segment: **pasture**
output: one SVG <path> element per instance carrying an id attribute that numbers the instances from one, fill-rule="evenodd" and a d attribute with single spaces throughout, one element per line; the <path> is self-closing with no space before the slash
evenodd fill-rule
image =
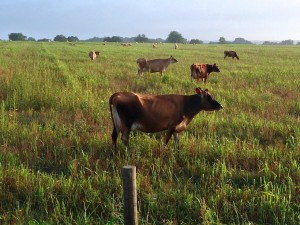
<path id="1" fill-rule="evenodd" d="M 0 224 L 123 224 L 121 168 L 125 165 L 135 165 L 137 169 L 138 209 L 139 224 L 280 224 L 300 224 L 300 153 L 299 149 L 300 125 L 300 46 L 217 45 L 181 45 L 175 50 L 173 44 L 159 45 L 154 49 L 151 44 L 135 44 L 125 47 L 120 44 L 78 43 L 74 46 L 65 43 L 11 42 L 0 42 Z M 109 110 L 108 99 L 116 91 L 130 91 L 153 94 L 193 94 L 198 86 L 208 89 L 223 106 L 223 110 L 211 112 L 200 112 L 189 125 L 187 130 L 180 135 L 180 150 L 176 150 L 173 138 L 164 149 L 163 140 L 164 133 L 152 134 L 133 132 L 130 137 L 130 146 L 128 150 L 118 138 L 117 149 L 113 153 L 111 142 L 112 123 Z M 169 58 L 172 54 L 179 62 L 171 65 L 161 77 L 159 73 L 146 73 L 140 78 L 137 73 L 136 59 L 141 57 L 150 58 Z M 210 74 L 206 84 L 191 82 L 189 66 L 193 63 L 216 63 L 221 72 Z M 223 50 L 236 50 L 241 60 L 224 59 Z M 100 51 L 100 55 L 92 62 L 87 55 L 91 50 Z"/>

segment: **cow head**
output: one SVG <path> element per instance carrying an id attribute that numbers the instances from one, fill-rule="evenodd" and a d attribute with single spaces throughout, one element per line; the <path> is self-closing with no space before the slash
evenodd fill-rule
<path id="1" fill-rule="evenodd" d="M 220 71 L 217 65 L 215 64 L 213 64 L 212 69 L 213 67 L 213 72 L 220 72 Z"/>
<path id="2" fill-rule="evenodd" d="M 209 93 L 208 89 L 202 90 L 199 86 L 197 89 L 196 87 L 196 92 L 201 98 L 201 102 L 203 109 L 203 110 L 208 111 L 219 110 L 223 108 L 221 104 L 215 100 L 211 94 Z"/>
<path id="3" fill-rule="evenodd" d="M 95 51 L 95 53 L 98 57 L 100 54 L 100 52 L 99 51 Z"/>
<path id="4" fill-rule="evenodd" d="M 172 56 L 170 56 L 170 62 L 173 63 L 177 63 L 178 61 Z"/>

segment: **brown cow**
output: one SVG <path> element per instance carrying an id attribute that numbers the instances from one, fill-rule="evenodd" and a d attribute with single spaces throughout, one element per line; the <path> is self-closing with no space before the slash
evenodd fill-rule
<path id="1" fill-rule="evenodd" d="M 232 57 L 232 59 L 237 58 L 238 61 L 239 59 L 239 58 L 236 52 L 234 51 L 224 51 L 224 60 L 228 55 L 228 57 Z"/>
<path id="2" fill-rule="evenodd" d="M 203 110 L 208 111 L 219 110 L 223 108 L 220 103 L 217 102 L 207 90 L 203 90 L 200 88 L 196 88 L 196 94 L 192 95 L 178 95 L 174 94 L 153 96 L 155 95 L 140 94 L 131 92 L 117 92 L 112 95 L 109 100 L 110 110 L 113 123 L 112 141 L 113 149 L 115 149 L 118 135 L 121 131 L 123 143 L 127 146 L 129 145 L 129 135 L 131 131 L 138 130 L 147 133 L 153 133 L 167 130 L 165 141 L 166 146 L 172 135 L 173 135 L 177 147 L 179 147 L 179 133 L 186 130 L 187 126 L 198 113 Z"/>
<path id="3" fill-rule="evenodd" d="M 141 58 L 137 59 L 138 69 L 138 73 L 139 75 L 143 75 L 143 72 L 149 72 L 151 73 L 160 72 L 161 75 L 167 68 L 171 63 L 176 63 L 178 62 L 175 58 L 171 56 L 170 58 L 164 59 L 160 59 L 146 60 L 145 58 Z"/>
<path id="4" fill-rule="evenodd" d="M 221 72 L 216 64 L 211 65 L 209 64 L 198 64 L 195 63 L 190 66 L 191 71 L 191 80 L 196 79 L 198 82 L 200 78 L 205 84 L 208 76 L 211 72 Z"/>
<path id="5" fill-rule="evenodd" d="M 90 51 L 89 54 L 90 59 L 93 60 L 98 56 L 100 55 L 100 52 L 98 51 Z"/>

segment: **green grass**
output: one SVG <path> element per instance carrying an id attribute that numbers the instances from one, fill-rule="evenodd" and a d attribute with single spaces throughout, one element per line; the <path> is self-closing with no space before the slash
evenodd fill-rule
<path id="1" fill-rule="evenodd" d="M 134 44 L 130 47 L 123 47 L 119 44 L 81 43 L 71 46 L 66 43 L 0 42 L 0 223 L 5 224 L 123 224 L 123 209 L 121 169 L 125 165 L 131 164 L 137 166 L 139 224 L 300 224 L 300 150 L 299 146 L 300 124 L 300 82 L 299 77 L 300 65 L 298 61 L 300 50 L 298 46 L 213 45 L 180 45 L 176 51 L 172 44 L 159 45 L 155 50 L 151 44 Z M 183 94 L 193 94 L 196 86 L 207 88 L 225 108 L 220 112 L 200 112 L 180 138 L 180 151 L 176 150 L 173 139 L 165 149 L 163 145 L 163 133 L 156 135 L 133 132 L 130 137 L 130 148 L 126 149 L 119 139 L 117 151 L 112 152 L 111 139 L 112 125 L 108 103 L 110 95 L 118 91 L 131 91 L 154 94 L 174 93 Z M 166 58 L 173 55 L 179 62 L 171 65 L 163 76 L 145 73 L 143 77 L 138 77 L 136 61 L 138 57 L 155 58 Z M 210 74 L 206 85 L 190 81 L 190 64 L 195 63 L 216 63 L 222 72 Z M 223 59 L 223 50 L 237 50 L 240 60 Z M 94 61 L 90 61 L 87 54 L 91 50 L 99 50 L 102 54 Z"/>

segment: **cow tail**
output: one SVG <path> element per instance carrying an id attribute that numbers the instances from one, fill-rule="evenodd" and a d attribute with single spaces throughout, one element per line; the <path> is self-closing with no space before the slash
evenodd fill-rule
<path id="1" fill-rule="evenodd" d="M 114 149 L 116 149 L 116 144 L 118 135 L 119 131 L 118 133 L 118 128 L 117 128 L 115 119 L 113 113 L 113 108 L 112 110 L 113 104 L 113 99 L 115 96 L 116 95 L 112 95 L 109 100 L 110 111 L 113 124 L 113 130 L 111 135 L 112 141 L 113 150 Z"/>
<path id="2" fill-rule="evenodd" d="M 116 128 L 116 127 L 113 114 L 112 109 L 114 95 L 112 95 L 109 100 L 109 102 L 110 112 L 113 124 L 114 128 L 115 130 Z"/>

